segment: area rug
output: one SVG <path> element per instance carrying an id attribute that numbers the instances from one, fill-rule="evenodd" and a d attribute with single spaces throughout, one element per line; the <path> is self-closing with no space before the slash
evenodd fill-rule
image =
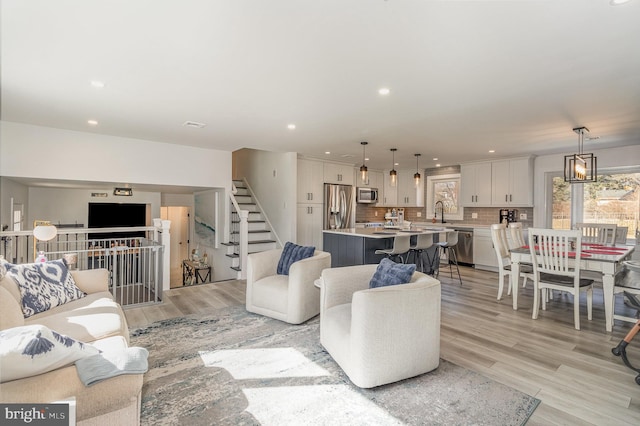
<path id="1" fill-rule="evenodd" d="M 408 425 L 523 425 L 541 401 L 443 359 L 435 371 L 396 383 L 366 390 L 355 387 L 319 343 L 319 321 L 317 317 L 302 325 L 295 326 L 246 312 L 243 306 L 224 308 L 214 314 L 199 316 L 194 315 L 156 322 L 146 327 L 131 330 L 131 344 L 149 349 L 149 370 L 144 377 L 141 425 L 171 424 L 176 425 Z"/>

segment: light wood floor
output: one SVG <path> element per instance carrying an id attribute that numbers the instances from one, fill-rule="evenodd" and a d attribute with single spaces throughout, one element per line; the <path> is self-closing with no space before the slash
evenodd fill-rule
<path id="1" fill-rule="evenodd" d="M 532 284 L 520 289 L 519 308 L 516 312 L 511 308 L 511 297 L 505 295 L 501 301 L 496 301 L 498 274 L 462 267 L 463 287 L 443 271 L 440 276 L 442 287 L 441 357 L 538 398 L 542 401 L 530 420 L 528 425 L 640 425 L 640 387 L 634 381 L 636 373 L 624 366 L 621 359 L 612 355 L 611 350 L 631 328 L 632 324 L 616 321 L 613 333 L 606 333 L 601 289 L 594 290 L 593 321 L 586 320 L 586 298 L 582 297 L 581 332 L 573 329 L 572 296 L 557 296 L 540 315 L 537 320 L 531 320 L 532 302 Z M 165 292 L 164 303 L 159 305 L 125 309 L 130 327 L 139 327 L 158 320 L 195 313 L 212 312 L 219 308 L 234 305 L 244 305 L 245 285 L 244 281 L 228 281 L 175 289 Z M 626 348 L 632 362 L 640 367 L 640 336 Z M 615 312 L 632 316 L 636 313 L 617 299 Z"/>

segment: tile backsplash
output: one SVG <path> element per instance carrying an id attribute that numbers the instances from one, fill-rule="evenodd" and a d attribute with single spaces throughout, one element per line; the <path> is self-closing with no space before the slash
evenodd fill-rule
<path id="1" fill-rule="evenodd" d="M 459 223 L 485 225 L 498 223 L 500 208 L 494 207 L 481 208 L 479 207 L 468 207 L 464 209 L 464 219 L 461 221 L 453 221 L 445 219 L 449 223 Z M 391 208 L 373 206 L 361 204 L 357 204 L 356 209 L 356 222 L 384 222 L 385 213 Z M 405 207 L 405 220 L 413 222 L 429 222 L 433 219 L 427 216 L 425 208 L 419 208 Z M 533 225 L 533 208 L 517 208 L 519 215 L 525 213 L 528 219 L 524 220 L 518 219 L 518 221 L 523 223 L 523 227 L 527 228 Z M 478 218 L 471 218 L 475 212 Z M 421 216 L 417 217 L 420 212 Z"/>

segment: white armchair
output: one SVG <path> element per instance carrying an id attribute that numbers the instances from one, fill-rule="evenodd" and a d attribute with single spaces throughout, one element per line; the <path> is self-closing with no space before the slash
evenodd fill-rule
<path id="1" fill-rule="evenodd" d="M 320 310 L 320 290 L 314 285 L 314 281 L 320 278 L 322 270 L 331 266 L 331 253 L 316 250 L 313 256 L 293 263 L 289 270 L 289 275 L 277 275 L 276 270 L 283 249 L 275 249 L 257 253 L 253 253 L 248 256 L 247 269 L 246 310 L 293 324 L 299 324 L 317 315 Z"/>
<path id="2" fill-rule="evenodd" d="M 363 388 L 370 388 L 416 376 L 433 370 L 439 366 L 441 290 L 439 281 L 420 272 L 414 272 L 410 283 L 369 289 L 369 283 L 378 265 L 363 265 L 338 268 L 326 269 L 322 273 L 320 328 L 320 342 L 356 386 Z"/>

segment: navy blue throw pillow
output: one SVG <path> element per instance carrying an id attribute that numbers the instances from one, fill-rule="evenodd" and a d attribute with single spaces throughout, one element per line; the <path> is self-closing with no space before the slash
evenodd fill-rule
<path id="1" fill-rule="evenodd" d="M 369 284 L 369 288 L 374 288 L 393 285 L 403 284 L 409 282 L 416 268 L 416 264 L 398 264 L 384 257 L 378 266 Z"/>
<path id="2" fill-rule="evenodd" d="M 286 242 L 285 246 L 282 252 L 277 268 L 277 274 L 284 275 L 288 275 L 290 267 L 294 262 L 313 256 L 316 247 L 310 246 L 300 246 L 290 242 Z"/>

